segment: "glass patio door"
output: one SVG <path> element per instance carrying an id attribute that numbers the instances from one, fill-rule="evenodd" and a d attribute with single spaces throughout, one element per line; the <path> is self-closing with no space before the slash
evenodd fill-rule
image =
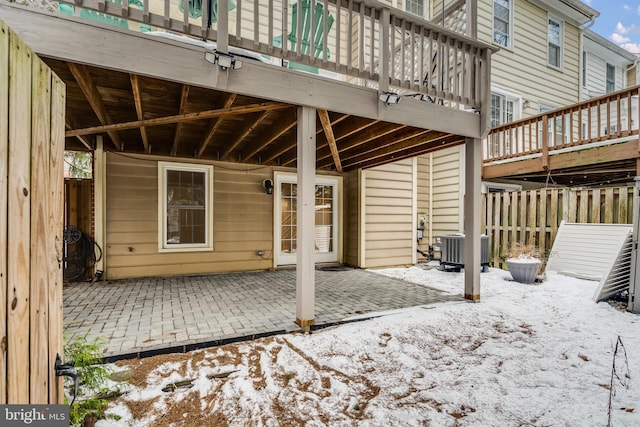
<path id="1" fill-rule="evenodd" d="M 338 262 L 338 191 L 339 179 L 330 177 L 317 177 L 315 188 L 315 246 L 316 262 Z M 277 254 L 276 265 L 290 265 L 296 263 L 297 228 L 297 186 L 295 174 L 276 175 L 276 207 L 275 246 Z"/>

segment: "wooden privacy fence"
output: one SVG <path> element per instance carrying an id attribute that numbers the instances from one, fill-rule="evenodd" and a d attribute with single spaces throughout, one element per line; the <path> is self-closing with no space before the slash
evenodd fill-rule
<path id="1" fill-rule="evenodd" d="M 482 201 L 482 228 L 489 237 L 489 258 L 491 265 L 497 267 L 503 264 L 505 253 L 513 242 L 538 246 L 547 255 L 550 251 L 561 221 L 587 223 L 630 224 L 633 220 L 633 186 L 590 189 L 562 189 L 554 188 L 514 192 L 492 193 L 485 194 Z"/>
<path id="2" fill-rule="evenodd" d="M 55 377 L 54 358 L 63 351 L 62 322 L 62 270 L 63 168 L 65 91 L 64 84 L 0 19 L 0 403 L 15 403 L 54 404 L 63 402 L 62 381 Z"/>

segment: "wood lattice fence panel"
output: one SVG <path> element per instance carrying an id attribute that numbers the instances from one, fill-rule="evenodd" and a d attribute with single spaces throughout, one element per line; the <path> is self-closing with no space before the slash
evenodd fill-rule
<path id="1" fill-rule="evenodd" d="M 514 192 L 492 193 L 485 194 L 482 201 L 482 229 L 489 237 L 490 246 L 489 251 L 490 265 L 497 267 L 504 263 L 504 254 L 514 242 L 537 246 L 547 254 L 551 248 L 561 221 L 584 223 L 629 224 L 633 222 L 633 186 L 585 189 L 552 188 Z"/>
<path id="2" fill-rule="evenodd" d="M 0 340 L 0 403 L 15 403 L 54 404 L 63 402 L 62 381 L 55 377 L 54 365 L 56 354 L 62 354 L 63 347 L 62 326 L 62 271 L 63 169 L 65 95 L 65 84 L 32 52 L 6 24 L 0 20 Z"/>

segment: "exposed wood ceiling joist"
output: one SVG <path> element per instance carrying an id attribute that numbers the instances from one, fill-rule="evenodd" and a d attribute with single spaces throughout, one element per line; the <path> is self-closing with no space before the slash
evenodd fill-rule
<path id="1" fill-rule="evenodd" d="M 179 109 L 179 115 L 184 115 L 185 113 L 187 103 L 190 89 L 190 85 L 182 85 L 181 97 Z M 177 153 L 178 146 L 182 132 L 182 128 L 183 122 L 177 122 L 171 151 L 171 155 L 175 157 Z"/>
<path id="2" fill-rule="evenodd" d="M 331 153 L 333 161 L 338 172 L 342 173 L 342 167 L 338 150 L 329 117 L 327 110 L 318 110 L 318 115 L 322 124 Z"/>
<path id="3" fill-rule="evenodd" d="M 140 92 L 139 79 L 136 74 L 130 74 L 131 83 L 133 96 L 138 120 L 144 120 L 144 115 L 142 107 L 142 102 Z M 145 126 L 141 126 L 140 129 L 141 136 L 145 153 L 149 153 L 149 146 L 147 134 Z"/>
<path id="4" fill-rule="evenodd" d="M 224 115 L 213 119 L 210 126 L 206 136 L 200 145 L 197 152 L 197 157 L 200 158 L 204 152 L 206 148 L 212 140 L 215 134 L 223 122 L 224 120 Z M 231 107 L 237 96 L 236 94 L 229 94 L 224 104 L 223 108 L 227 109 Z"/>
<path id="5" fill-rule="evenodd" d="M 254 156 L 268 147 L 272 143 L 283 135 L 288 132 L 297 124 L 297 118 L 292 114 L 290 120 L 282 120 L 277 126 L 273 128 L 269 134 L 264 137 L 260 144 L 252 148 L 245 156 L 245 160 L 249 160 L 254 158 Z"/>
<path id="6" fill-rule="evenodd" d="M 68 66 L 76 81 L 77 82 L 99 120 L 104 125 L 111 125 L 112 121 L 94 81 L 89 72 L 88 68 L 84 65 L 72 63 L 68 63 Z M 122 147 L 122 143 L 120 137 L 114 130 L 108 130 L 107 132 L 115 146 L 119 151 Z M 72 135 L 75 136 L 82 136 L 80 135 Z"/>
<path id="7" fill-rule="evenodd" d="M 235 148 L 250 134 L 251 134 L 260 123 L 265 120 L 270 113 L 270 111 L 264 111 L 257 114 L 253 120 L 248 120 L 243 129 L 239 130 L 237 133 L 235 140 L 231 142 L 223 153 L 221 157 L 222 160 L 228 159 L 228 157 Z"/>

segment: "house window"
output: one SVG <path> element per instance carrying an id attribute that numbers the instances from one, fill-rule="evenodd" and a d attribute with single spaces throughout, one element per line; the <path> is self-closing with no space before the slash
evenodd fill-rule
<path id="1" fill-rule="evenodd" d="M 548 136 L 549 146 L 553 146 L 568 142 L 569 117 L 566 115 L 561 116 L 548 117 Z M 539 106 L 539 112 L 544 113 L 558 108 L 548 104 L 540 103 Z M 542 137 L 541 132 L 539 133 L 540 143 L 542 142 Z"/>
<path id="2" fill-rule="evenodd" d="M 616 88 L 615 79 L 615 72 L 616 70 L 614 65 L 607 63 L 606 66 L 606 93 L 614 92 Z"/>
<path id="3" fill-rule="evenodd" d="M 548 18 L 548 64 L 554 67 L 561 68 L 562 50 L 562 23 L 552 18 Z"/>
<path id="4" fill-rule="evenodd" d="M 492 93 L 491 96 L 491 126 L 493 127 L 510 122 L 514 120 L 514 111 L 515 99 L 509 96 L 500 94 Z"/>
<path id="5" fill-rule="evenodd" d="M 504 94 L 492 92 L 491 97 L 491 114 L 490 119 L 491 123 L 491 127 L 494 127 L 511 122 L 517 119 L 518 112 L 517 108 L 519 98 Z M 505 133 L 507 134 L 496 135 L 494 140 L 492 141 L 493 151 L 493 155 L 509 155 L 511 152 L 511 133 Z M 508 138 L 504 143 L 504 149 L 501 153 L 500 146 L 501 138 Z"/>
<path id="6" fill-rule="evenodd" d="M 405 9 L 406 11 L 424 18 L 425 14 L 424 0 L 405 0 Z"/>
<path id="7" fill-rule="evenodd" d="M 163 162 L 159 162 L 158 166 L 159 184 L 159 248 L 160 252 L 183 251 L 209 251 L 213 249 L 212 240 L 212 188 L 213 166 Z"/>
<path id="8" fill-rule="evenodd" d="M 512 26 L 513 18 L 513 7 L 512 0 L 494 0 L 493 7 L 494 18 L 493 19 L 493 42 L 501 46 L 508 47 L 512 47 L 512 36 L 513 30 Z"/>

